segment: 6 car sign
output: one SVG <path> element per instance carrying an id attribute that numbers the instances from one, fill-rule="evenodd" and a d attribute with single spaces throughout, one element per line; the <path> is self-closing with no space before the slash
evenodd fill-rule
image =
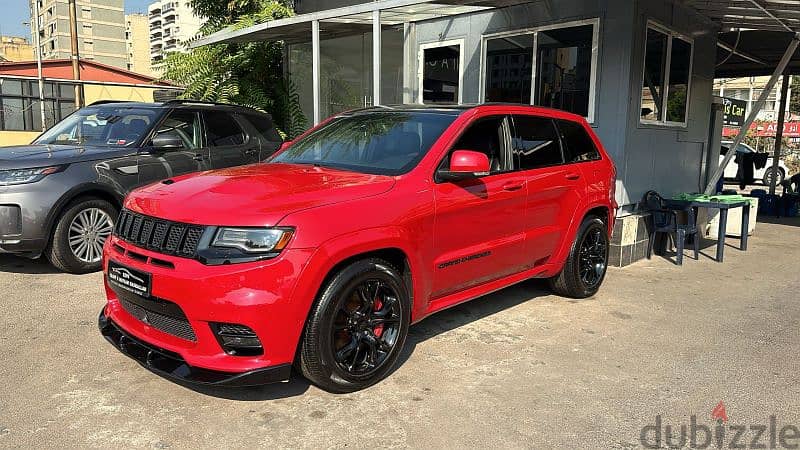
<path id="1" fill-rule="evenodd" d="M 744 122 L 747 104 L 747 101 L 728 98 L 723 98 L 724 111 L 723 124 L 730 126 L 742 126 Z"/>

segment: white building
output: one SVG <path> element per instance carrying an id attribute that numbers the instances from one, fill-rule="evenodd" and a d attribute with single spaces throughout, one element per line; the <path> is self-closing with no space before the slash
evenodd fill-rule
<path id="1" fill-rule="evenodd" d="M 195 15 L 187 0 L 161 0 L 149 5 L 148 10 L 150 33 L 150 57 L 153 70 L 157 72 L 165 56 L 168 52 L 184 51 L 185 47 L 183 44 L 196 36 L 203 23 L 202 19 Z"/>

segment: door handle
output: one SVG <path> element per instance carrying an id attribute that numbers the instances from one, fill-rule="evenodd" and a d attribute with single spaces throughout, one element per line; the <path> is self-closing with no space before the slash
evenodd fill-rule
<path id="1" fill-rule="evenodd" d="M 250 150 L 245 150 L 244 153 L 245 155 L 252 156 L 256 155 L 258 152 L 257 150 L 253 149 L 248 149 Z"/>
<path id="2" fill-rule="evenodd" d="M 576 180 L 580 179 L 581 175 L 578 173 L 572 172 L 565 174 L 565 178 L 568 180 Z"/>
<path id="3" fill-rule="evenodd" d="M 522 189 L 524 184 L 523 183 L 513 182 L 509 182 L 505 184 L 502 187 L 504 191 L 506 191 L 511 192 L 520 190 Z"/>
<path id="4" fill-rule="evenodd" d="M 195 153 L 192 157 L 193 160 L 198 161 L 204 161 L 206 156 L 200 153 Z"/>

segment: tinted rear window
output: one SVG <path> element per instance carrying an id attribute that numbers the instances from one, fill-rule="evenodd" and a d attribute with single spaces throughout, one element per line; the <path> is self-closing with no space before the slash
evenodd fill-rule
<path id="1" fill-rule="evenodd" d="M 251 124 L 262 142 L 262 146 L 266 147 L 265 150 L 270 150 L 274 151 L 279 148 L 283 141 L 276 128 L 270 116 L 266 115 L 251 114 L 247 114 L 242 116 Z"/>
<path id="2" fill-rule="evenodd" d="M 583 126 L 578 123 L 569 121 L 559 120 L 558 125 L 561 132 L 562 141 L 564 144 L 565 156 L 568 163 L 573 162 L 600 160 L 600 154 L 593 141 Z"/>

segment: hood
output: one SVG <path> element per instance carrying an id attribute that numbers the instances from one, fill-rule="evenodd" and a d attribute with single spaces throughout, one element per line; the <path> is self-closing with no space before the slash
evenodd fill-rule
<path id="1" fill-rule="evenodd" d="M 144 187 L 131 193 L 126 201 L 126 207 L 142 214 L 179 222 L 203 225 L 248 226 L 269 226 L 278 224 L 283 217 L 297 211 L 381 194 L 391 189 L 395 181 L 391 176 L 372 175 L 305 165 L 281 164 L 258 164 L 247 166 L 206 172 L 176 178 Z"/>
<path id="2" fill-rule="evenodd" d="M 41 167 L 110 158 L 133 153 L 137 150 L 129 148 L 97 147 L 62 145 L 45 145 L 33 145 L 0 147 L 0 170 L 11 169 Z"/>

